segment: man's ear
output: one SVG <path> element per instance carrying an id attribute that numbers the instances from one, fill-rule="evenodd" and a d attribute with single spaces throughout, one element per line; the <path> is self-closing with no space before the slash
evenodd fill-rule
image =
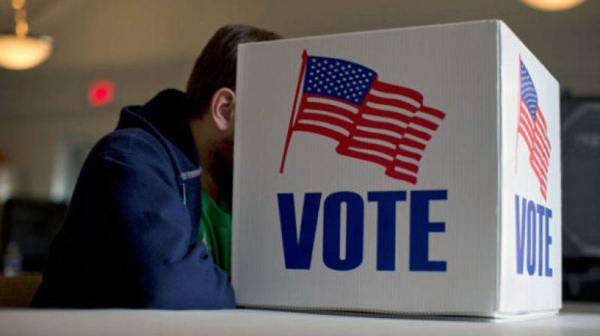
<path id="1" fill-rule="evenodd" d="M 211 116 L 218 130 L 224 132 L 228 131 L 233 129 L 235 109 L 235 93 L 231 89 L 223 87 L 216 91 L 213 95 L 210 108 Z"/>

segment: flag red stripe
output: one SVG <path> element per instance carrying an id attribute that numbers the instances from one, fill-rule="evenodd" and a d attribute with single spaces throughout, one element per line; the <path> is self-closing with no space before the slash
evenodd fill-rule
<path id="1" fill-rule="evenodd" d="M 423 131 L 421 131 L 411 127 L 409 127 L 405 129 L 405 134 L 410 134 L 423 140 L 428 141 L 431 139 L 431 135 L 430 134 Z"/>
<path id="2" fill-rule="evenodd" d="M 532 157 L 530 157 L 530 164 L 537 178 L 542 182 L 543 178 L 542 180 L 543 174 L 540 172 L 538 164 L 534 161 Z"/>
<path id="3" fill-rule="evenodd" d="M 408 88 L 395 85 L 387 83 L 381 82 L 376 78 L 373 83 L 371 87 L 372 89 L 383 92 L 388 93 L 402 95 L 414 100 L 421 105 L 423 101 L 423 96 L 418 92 L 414 90 Z"/>
<path id="4" fill-rule="evenodd" d="M 542 128 L 545 134 L 547 131 L 547 124 L 542 112 L 540 108 L 538 106 L 536 113 L 536 115 L 541 123 Z"/>
<path id="5" fill-rule="evenodd" d="M 338 141 L 342 141 L 348 138 L 343 134 L 327 128 L 315 125 L 309 124 L 305 124 L 297 123 L 294 127 L 294 131 L 301 131 L 319 134 L 333 139 Z"/>
<path id="6" fill-rule="evenodd" d="M 399 147 L 397 153 L 397 154 L 401 156 L 410 158 L 420 161 L 422 157 L 423 156 L 419 153 L 412 152 Z"/>
<path id="7" fill-rule="evenodd" d="M 538 112 L 536 116 L 537 119 L 535 123 L 534 136 L 534 155 L 538 156 L 540 161 L 542 165 L 541 167 L 545 174 L 547 174 L 549 163 L 550 149 L 545 127 L 545 121 L 540 109 L 537 109 Z"/>
<path id="8" fill-rule="evenodd" d="M 396 148 L 399 142 L 399 139 L 384 134 L 365 131 L 357 129 L 353 132 L 352 137 L 356 136 L 374 139 L 377 140 L 384 141 L 393 145 L 394 145 Z"/>
<path id="9" fill-rule="evenodd" d="M 549 157 L 549 149 L 545 147 L 543 143 L 543 139 L 541 139 L 541 135 L 537 131 L 537 129 L 534 135 L 535 136 L 534 140 L 536 141 L 536 147 L 539 148 L 539 153 L 545 157 Z"/>
<path id="10" fill-rule="evenodd" d="M 549 141 L 547 134 L 547 130 L 542 119 L 543 117 L 540 110 L 538 108 L 538 118 L 539 118 L 535 124 L 536 128 L 539 132 L 540 138 L 545 149 L 549 152 L 551 147 Z"/>
<path id="11" fill-rule="evenodd" d="M 547 175 L 548 169 L 547 171 L 547 166 L 542 163 L 537 156 L 533 155 L 530 158 L 530 159 L 533 165 L 535 163 L 538 168 L 538 169 L 543 176 L 546 177 Z"/>
<path id="12" fill-rule="evenodd" d="M 521 106 L 519 117 L 523 119 L 521 119 L 520 122 L 526 122 L 530 130 L 533 130 L 534 126 L 533 121 L 531 118 L 531 116 L 523 103 Z"/>
<path id="13" fill-rule="evenodd" d="M 534 135 L 532 130 L 527 122 L 528 121 L 521 121 L 519 125 L 519 128 L 523 130 L 527 136 L 528 139 L 530 144 L 533 144 L 534 139 L 533 136 Z"/>
<path id="14" fill-rule="evenodd" d="M 538 146 L 534 146 L 533 151 L 534 156 L 537 158 L 539 158 L 539 160 L 538 160 L 543 167 L 545 172 L 547 169 L 549 165 L 549 160 L 548 162 L 549 157 L 544 155 L 542 155 Z"/>
<path id="15" fill-rule="evenodd" d="M 405 137 L 400 140 L 400 145 L 404 145 L 415 148 L 421 150 L 425 150 L 425 145 L 419 142 L 418 142 Z"/>
<path id="16" fill-rule="evenodd" d="M 419 111 L 420 112 L 430 115 L 442 120 L 445 119 L 445 113 L 439 110 L 426 106 L 422 106 Z"/>
<path id="17" fill-rule="evenodd" d="M 369 106 L 364 105 L 363 110 L 366 115 L 367 114 L 388 118 L 392 119 L 397 120 L 405 124 L 411 123 L 410 122 L 412 117 L 409 115 L 404 115 L 398 112 L 395 112 L 377 109 Z"/>
<path id="18" fill-rule="evenodd" d="M 412 118 L 411 123 L 413 123 L 422 127 L 429 129 L 433 131 L 437 130 L 438 126 L 438 124 L 418 116 L 416 116 Z"/>
<path id="19" fill-rule="evenodd" d="M 302 99 L 303 102 L 314 104 L 315 104 L 319 103 L 315 101 L 310 101 L 308 100 L 312 98 L 315 99 L 319 99 L 327 101 L 331 101 L 331 104 L 327 104 L 327 106 L 335 106 L 335 104 L 346 106 L 350 109 L 355 109 L 358 111 L 360 107 L 357 104 L 351 103 L 346 100 L 329 96 L 319 94 L 311 93 L 304 93 Z"/>
<path id="20" fill-rule="evenodd" d="M 524 112 L 520 117 L 519 132 L 523 137 L 527 145 L 531 155 L 538 157 L 542 161 L 544 166 L 547 167 L 548 165 L 548 161 L 549 153 L 543 153 L 538 138 L 540 137 L 534 129 L 533 132 L 530 128 L 531 124 L 531 120 L 527 112 Z M 547 169 L 540 165 L 540 169 L 546 171 Z"/>
<path id="21" fill-rule="evenodd" d="M 394 124 L 368 120 L 363 119 L 359 121 L 359 126 L 367 127 L 377 129 L 385 130 L 393 133 L 399 135 L 395 138 L 396 142 L 402 137 L 405 132 L 405 129 L 401 127 Z"/>
<path id="22" fill-rule="evenodd" d="M 389 167 L 390 161 L 378 156 L 354 150 L 351 148 L 338 146 L 336 150 L 339 154 L 344 155 L 371 162 L 381 165 L 385 167 Z"/>
<path id="23" fill-rule="evenodd" d="M 393 164 L 397 167 L 399 167 L 412 172 L 416 174 L 419 170 L 418 166 L 415 164 L 400 160 L 396 160 Z"/>
<path id="24" fill-rule="evenodd" d="M 534 172 L 539 181 L 541 190 L 546 190 L 546 177 L 539 172 L 538 167 L 534 164 L 532 163 L 531 165 Z"/>
<path id="25" fill-rule="evenodd" d="M 368 94 L 366 98 L 368 102 L 394 107 L 405 110 L 409 113 L 413 113 L 417 111 L 419 107 L 404 101 L 395 99 L 376 96 L 372 94 Z"/>
<path id="26" fill-rule="evenodd" d="M 389 156 L 393 158 L 395 154 L 395 149 L 391 149 L 382 145 L 365 142 L 355 138 L 351 138 L 353 139 L 349 139 L 347 143 L 342 146 L 345 147 L 357 147 L 362 149 L 366 149 L 376 151 Z"/>
<path id="27" fill-rule="evenodd" d="M 302 120 L 312 120 L 321 122 L 329 124 L 343 128 L 349 131 L 349 133 L 352 127 L 352 124 L 330 116 L 317 114 L 307 113 L 303 113 L 301 117 L 301 119 L 299 119 L 297 123 L 301 123 Z"/>
<path id="28" fill-rule="evenodd" d="M 519 116 L 519 127 L 521 127 L 525 133 L 528 138 L 529 138 L 530 143 L 530 147 L 533 139 L 533 137 L 532 139 L 533 131 L 533 123 L 529 114 L 524 108 L 522 104 Z"/>
<path id="29" fill-rule="evenodd" d="M 368 120 L 363 118 L 363 119 L 359 121 L 360 125 L 363 126 L 387 130 L 396 133 L 400 136 L 402 136 L 406 134 L 410 134 L 425 141 L 429 141 L 431 139 L 431 135 L 428 133 L 414 128 L 409 126 L 405 128 L 401 127 L 396 124 L 388 122 Z"/>
<path id="30" fill-rule="evenodd" d="M 307 109 L 312 109 L 326 111 L 354 120 L 356 118 L 356 114 L 339 107 L 322 103 L 312 102 L 303 101 L 301 107 L 302 112 Z"/>
<path id="31" fill-rule="evenodd" d="M 543 136 L 546 134 L 540 133 L 541 132 L 538 127 L 535 130 L 536 141 L 537 141 L 541 151 L 544 155 L 549 157 L 550 155 L 550 148 L 546 145 L 547 137 Z"/>
<path id="32" fill-rule="evenodd" d="M 541 164 L 537 157 L 532 155 L 531 157 L 530 155 L 530 161 L 531 165 L 535 166 L 536 170 L 536 175 L 546 178 L 547 176 L 547 171 L 544 166 L 545 165 Z"/>
<path id="33" fill-rule="evenodd" d="M 342 122 L 350 124 L 354 124 L 354 118 L 349 116 L 343 115 L 339 113 L 332 112 L 328 110 L 316 109 L 308 107 L 308 108 L 301 110 L 299 119 L 312 116 L 312 117 L 317 116 L 326 116 L 330 118 L 333 118 Z"/>
<path id="34" fill-rule="evenodd" d="M 411 175 L 394 170 L 392 166 L 386 170 L 386 175 L 390 176 L 390 177 L 408 182 L 412 184 L 416 184 L 417 180 L 416 176 Z"/>

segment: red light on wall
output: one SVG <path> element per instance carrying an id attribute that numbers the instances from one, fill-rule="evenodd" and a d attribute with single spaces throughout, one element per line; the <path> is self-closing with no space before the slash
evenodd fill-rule
<path id="1" fill-rule="evenodd" d="M 114 98 L 114 89 L 115 85 L 113 81 L 109 80 L 95 80 L 90 83 L 88 90 L 88 103 L 94 107 L 98 107 L 105 106 L 113 102 Z"/>

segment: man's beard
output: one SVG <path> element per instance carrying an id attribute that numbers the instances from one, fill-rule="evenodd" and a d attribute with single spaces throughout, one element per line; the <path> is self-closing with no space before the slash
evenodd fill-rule
<path id="1" fill-rule="evenodd" d="M 219 201 L 226 201 L 229 207 L 231 204 L 233 185 L 233 150 L 234 146 L 233 141 L 233 136 L 231 136 L 221 140 L 214 144 L 210 150 L 209 157 L 208 167 L 206 167 L 213 180 L 218 186 L 218 195 Z"/>

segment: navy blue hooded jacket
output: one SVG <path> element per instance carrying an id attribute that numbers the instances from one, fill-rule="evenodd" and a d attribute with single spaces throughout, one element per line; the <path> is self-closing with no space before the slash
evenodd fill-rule
<path id="1" fill-rule="evenodd" d="M 227 274 L 215 265 L 204 244 L 196 241 L 201 209 L 200 170 L 199 161 L 187 120 L 188 104 L 184 93 L 174 90 L 164 90 L 144 106 L 132 106 L 123 108 L 117 129 L 99 141 L 89 155 L 80 174 L 65 222 L 52 243 L 49 259 L 41 285 L 33 300 L 32 307 L 95 308 L 112 307 L 170 309 L 206 309 L 235 308 L 234 293 Z"/>

